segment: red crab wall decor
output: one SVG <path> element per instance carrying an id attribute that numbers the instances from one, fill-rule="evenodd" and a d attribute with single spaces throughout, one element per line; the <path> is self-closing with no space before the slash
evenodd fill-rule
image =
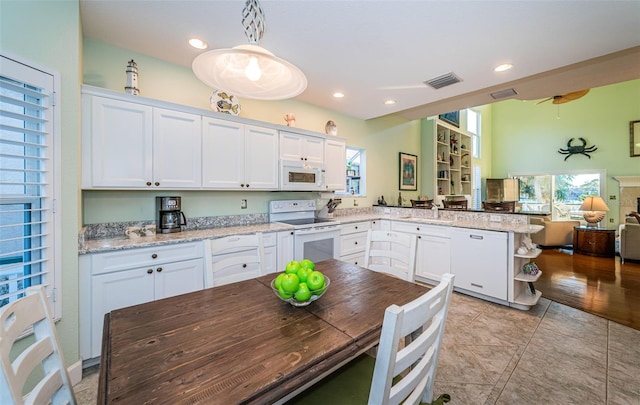
<path id="1" fill-rule="evenodd" d="M 589 154 L 599 149 L 594 145 L 587 147 L 587 141 L 583 138 L 580 137 L 579 139 L 583 145 L 572 145 L 572 141 L 576 138 L 571 138 L 567 143 L 567 149 L 561 148 L 557 152 L 564 155 L 568 155 L 564 159 L 565 162 L 571 155 L 581 154 L 591 158 Z"/>

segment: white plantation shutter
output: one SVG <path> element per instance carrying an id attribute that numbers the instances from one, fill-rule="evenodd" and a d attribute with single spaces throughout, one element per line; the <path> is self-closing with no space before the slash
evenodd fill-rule
<path id="1" fill-rule="evenodd" d="M 54 214 L 52 210 L 54 205 L 53 166 L 53 123 L 52 99 L 54 79 L 52 75 L 0 55 L 0 307 L 21 297 L 28 286 L 43 284 L 52 300 L 55 294 L 54 249 Z"/>

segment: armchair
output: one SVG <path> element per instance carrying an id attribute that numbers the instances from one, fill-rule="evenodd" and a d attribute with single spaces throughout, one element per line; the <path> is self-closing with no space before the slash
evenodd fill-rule
<path id="1" fill-rule="evenodd" d="M 538 225 L 542 225 L 543 229 L 540 231 L 531 235 L 532 242 L 536 244 L 544 247 L 573 245 L 573 228 L 580 225 L 580 221 L 575 220 L 569 221 L 552 221 L 550 217 L 546 216 L 542 217 L 532 217 L 530 219 L 530 224 Z"/>
<path id="2" fill-rule="evenodd" d="M 625 259 L 640 260 L 640 224 L 638 214 L 626 218 L 626 222 L 620 227 L 620 253 L 621 261 L 623 264 Z"/>

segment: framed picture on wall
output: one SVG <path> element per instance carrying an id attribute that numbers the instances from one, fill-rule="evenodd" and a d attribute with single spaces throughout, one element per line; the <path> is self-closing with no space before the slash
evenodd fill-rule
<path id="1" fill-rule="evenodd" d="M 444 114 L 440 114 L 439 117 L 440 119 L 453 125 L 459 128 L 460 120 L 459 115 L 459 111 L 453 111 Z"/>
<path id="2" fill-rule="evenodd" d="M 399 190 L 409 190 L 413 191 L 417 190 L 417 156 L 411 154 L 400 152 L 399 155 Z"/>
<path id="3" fill-rule="evenodd" d="M 630 122 L 630 157 L 636 157 L 640 156 L 640 120 Z"/>

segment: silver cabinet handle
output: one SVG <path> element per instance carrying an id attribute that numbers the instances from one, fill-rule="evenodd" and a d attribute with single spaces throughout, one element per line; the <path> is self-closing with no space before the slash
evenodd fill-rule
<path id="1" fill-rule="evenodd" d="M 480 240 L 484 239 L 483 238 L 483 236 L 479 235 L 470 235 L 470 238 Z"/>

